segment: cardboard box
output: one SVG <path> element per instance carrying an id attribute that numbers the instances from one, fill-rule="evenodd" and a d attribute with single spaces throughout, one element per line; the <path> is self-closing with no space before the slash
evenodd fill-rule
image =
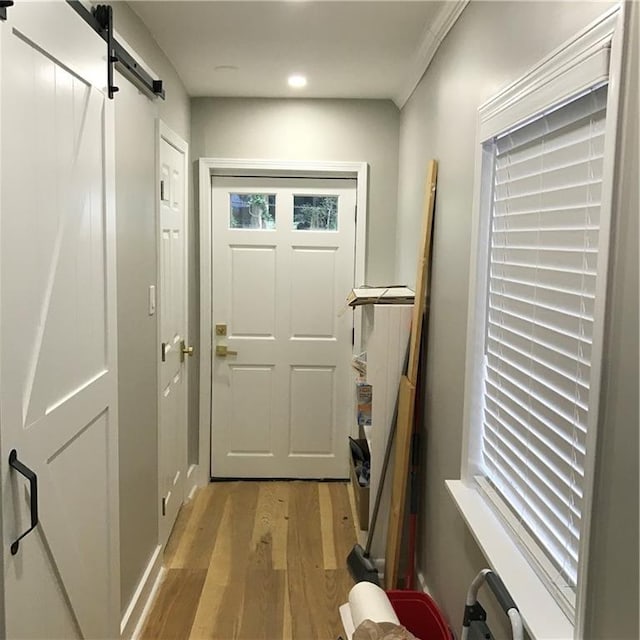
<path id="1" fill-rule="evenodd" d="M 365 383 L 357 382 L 356 385 L 357 413 L 357 424 L 360 426 L 371 425 L 372 417 L 372 385 Z"/>
<path id="2" fill-rule="evenodd" d="M 362 487 L 358 481 L 353 457 L 350 453 L 350 475 L 354 493 L 359 528 L 363 530 L 367 530 L 369 525 L 369 507 L 370 491 L 369 487 Z M 368 451 L 367 441 L 364 439 L 358 439 L 355 441 Z"/>
<path id="3" fill-rule="evenodd" d="M 370 304 L 414 304 L 415 292 L 407 287 L 401 286 L 390 286 L 388 287 L 376 287 L 354 288 L 347 297 L 347 304 L 352 307 Z"/>

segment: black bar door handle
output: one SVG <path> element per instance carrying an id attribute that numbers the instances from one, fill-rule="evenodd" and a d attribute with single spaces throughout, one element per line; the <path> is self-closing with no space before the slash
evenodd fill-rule
<path id="1" fill-rule="evenodd" d="M 30 486 L 30 498 L 31 526 L 12 543 L 10 549 L 12 555 L 16 555 L 19 548 L 19 541 L 31 532 L 38 524 L 38 504 L 37 481 L 37 474 L 17 459 L 17 452 L 14 448 L 9 455 L 9 466 L 28 479 Z"/>

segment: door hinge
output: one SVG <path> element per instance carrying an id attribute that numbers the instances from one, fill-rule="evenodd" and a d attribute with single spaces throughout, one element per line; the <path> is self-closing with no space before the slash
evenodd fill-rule
<path id="1" fill-rule="evenodd" d="M 162 515 L 163 517 L 166 516 L 166 498 L 163 497 L 162 500 L 162 506 L 161 504 L 162 510 Z"/>
<path id="2" fill-rule="evenodd" d="M 164 196 L 165 188 L 165 184 L 164 180 L 161 180 L 160 183 L 160 200 L 163 201 L 165 200 L 165 194 Z"/>
<path id="3" fill-rule="evenodd" d="M 166 361 L 166 351 L 167 343 L 163 342 L 161 345 L 161 361 L 164 362 Z"/>
<path id="4" fill-rule="evenodd" d="M 15 1 L 11 0 L 0 0 L 0 20 L 6 21 L 7 17 L 7 13 L 6 9 L 13 6 Z"/>

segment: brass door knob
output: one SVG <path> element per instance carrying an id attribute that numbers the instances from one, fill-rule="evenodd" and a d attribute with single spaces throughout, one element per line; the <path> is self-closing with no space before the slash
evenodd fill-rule
<path id="1" fill-rule="evenodd" d="M 181 359 L 184 363 L 185 355 L 187 355 L 190 357 L 192 357 L 194 353 L 194 347 L 192 346 L 186 346 L 186 345 L 185 340 L 181 341 Z"/>

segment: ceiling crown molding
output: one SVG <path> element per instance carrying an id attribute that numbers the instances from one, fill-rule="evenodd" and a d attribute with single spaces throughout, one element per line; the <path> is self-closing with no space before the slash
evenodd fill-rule
<path id="1" fill-rule="evenodd" d="M 394 99 L 395 104 L 401 110 L 413 93 L 436 53 L 440 45 L 467 5 L 470 0 L 447 0 L 433 23 L 427 26 L 422 36 L 420 45 L 417 49 L 409 72 L 406 77 L 406 81 Z"/>

